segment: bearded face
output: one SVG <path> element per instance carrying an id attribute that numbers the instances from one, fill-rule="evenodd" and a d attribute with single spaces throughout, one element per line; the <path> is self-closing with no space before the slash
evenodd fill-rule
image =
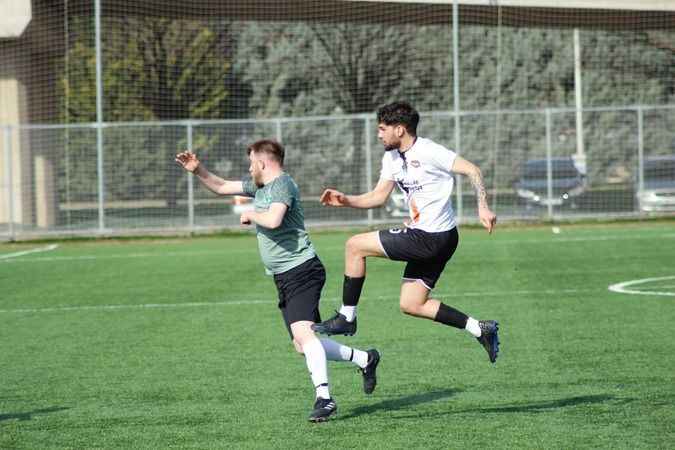
<path id="1" fill-rule="evenodd" d="M 388 125 L 381 123 L 378 126 L 378 138 L 384 146 L 385 151 L 389 151 L 399 149 L 401 144 L 401 134 L 400 125 Z"/>
<path id="2" fill-rule="evenodd" d="M 252 151 L 249 156 L 250 163 L 249 170 L 252 180 L 259 188 L 264 186 L 263 179 L 263 174 L 264 162 L 260 159 L 259 155 L 257 155 Z"/>

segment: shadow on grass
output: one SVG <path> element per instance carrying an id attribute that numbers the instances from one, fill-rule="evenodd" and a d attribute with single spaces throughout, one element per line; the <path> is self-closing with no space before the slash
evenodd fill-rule
<path id="1" fill-rule="evenodd" d="M 410 395 L 398 398 L 383 401 L 370 405 L 358 407 L 346 414 L 341 414 L 338 419 L 343 420 L 352 418 L 367 414 L 371 414 L 380 410 L 385 410 L 390 411 L 403 409 L 407 407 L 451 397 L 460 391 L 456 389 L 444 389 L 418 394 Z"/>
<path id="2" fill-rule="evenodd" d="M 579 396 L 547 401 L 535 402 L 488 407 L 451 410 L 443 412 L 435 411 L 434 415 L 476 414 L 493 413 L 499 414 L 508 413 L 534 413 L 545 412 L 570 407 L 582 405 L 588 405 L 611 402 L 615 405 L 622 405 L 634 401 L 634 399 L 627 398 L 618 399 L 611 395 L 591 395 L 587 396 Z M 414 416 L 396 416 L 395 419 L 401 419 L 410 418 Z"/>
<path id="3" fill-rule="evenodd" d="M 57 412 L 70 409 L 66 407 L 52 407 L 26 412 L 18 413 L 14 413 L 0 414 L 0 422 L 8 420 L 17 419 L 20 421 L 24 421 L 31 420 L 34 415 L 51 413 L 53 412 Z"/>
<path id="4" fill-rule="evenodd" d="M 487 408 L 479 408 L 463 411 L 465 412 L 496 413 L 510 413 L 533 412 L 583 405 L 602 403 L 615 400 L 615 397 L 611 395 L 591 395 L 587 396 L 580 396 L 540 402 L 535 402 L 504 406 L 499 406 Z M 632 399 L 622 399 L 618 402 L 622 404 L 632 401 Z"/>

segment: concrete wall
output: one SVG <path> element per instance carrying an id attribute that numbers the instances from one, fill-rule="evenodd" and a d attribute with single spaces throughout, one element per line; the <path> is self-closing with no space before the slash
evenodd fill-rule
<path id="1" fill-rule="evenodd" d="M 26 138 L 13 127 L 10 133 L 5 127 L 0 144 L 2 150 L 0 160 L 0 175 L 2 179 L 0 197 L 0 223 L 9 223 L 11 219 L 14 224 L 29 224 L 33 223 L 32 200 L 31 150 Z M 18 56 L 13 52 L 0 52 L 0 124 L 7 125 L 14 125 L 27 122 L 27 88 L 18 79 Z M 11 169 L 11 187 L 7 174 Z"/>
<path id="2" fill-rule="evenodd" d="M 26 77 L 22 75 L 23 68 L 30 67 L 30 53 L 15 51 L 0 51 L 0 125 L 9 126 L 3 128 L 0 138 L 0 200 L 0 224 L 12 224 L 17 227 L 45 227 L 54 226 L 56 219 L 56 205 L 55 200 L 56 188 L 53 163 L 46 155 L 31 147 L 29 130 L 20 131 L 16 125 L 29 123 L 29 89 L 23 81 Z M 32 86 L 32 89 L 40 90 L 39 86 Z M 4 45 L 5 50 L 12 46 Z"/>

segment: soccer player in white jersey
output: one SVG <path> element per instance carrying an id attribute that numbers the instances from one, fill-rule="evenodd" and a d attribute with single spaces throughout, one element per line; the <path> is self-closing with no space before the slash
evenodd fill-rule
<path id="1" fill-rule="evenodd" d="M 321 321 L 319 314 L 319 300 L 325 281 L 325 270 L 304 227 L 304 215 L 298 187 L 294 181 L 283 169 L 284 149 L 278 142 L 271 140 L 259 140 L 250 145 L 247 150 L 250 161 L 249 175 L 241 180 L 225 180 L 209 172 L 200 162 L 194 153 L 188 151 L 176 154 L 176 162 L 186 170 L 192 172 L 209 190 L 219 195 L 243 195 L 252 197 L 255 211 L 241 213 L 240 222 L 244 225 L 255 224 L 260 255 L 268 275 L 273 275 L 279 298 L 278 306 L 296 350 L 304 355 L 311 378 L 316 390 L 316 399 L 309 420 L 315 422 L 326 421 L 338 408 L 330 394 L 328 385 L 327 360 L 349 361 L 358 366 L 363 377 L 363 387 L 366 394 L 371 394 L 376 386 L 376 370 L 380 357 L 379 352 L 374 349 L 366 351 L 348 347 L 329 339 L 318 339 L 310 325 Z"/>
<path id="2" fill-rule="evenodd" d="M 417 317 L 429 319 L 467 331 L 483 345 L 492 363 L 496 361 L 499 349 L 498 322 L 491 320 L 477 320 L 450 306 L 430 297 L 430 293 L 458 244 L 457 224 L 451 202 L 455 173 L 468 176 L 477 194 L 479 219 L 482 225 L 491 233 L 496 224 L 496 215 L 488 208 L 486 191 L 479 168 L 445 147 L 430 140 L 417 136 L 416 130 L 420 116 L 413 107 L 403 101 L 382 106 L 377 112 L 378 136 L 385 148 L 379 182 L 372 191 L 359 195 L 348 195 L 333 189 L 326 189 L 321 198 L 321 204 L 338 207 L 371 208 L 383 205 L 396 185 L 405 193 L 410 213 L 410 221 L 405 228 L 375 231 L 352 236 L 346 243 L 343 294 L 343 304 L 335 316 L 312 327 L 318 332 L 330 335 L 338 334 L 353 335 L 357 330 L 356 309 L 366 276 L 366 257 L 375 256 L 406 262 L 400 294 L 400 307 L 402 312 Z"/>

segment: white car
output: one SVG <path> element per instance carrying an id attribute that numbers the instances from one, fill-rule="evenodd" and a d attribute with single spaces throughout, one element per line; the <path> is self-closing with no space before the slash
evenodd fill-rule
<path id="1" fill-rule="evenodd" d="M 647 212 L 660 212 L 675 211 L 675 155 L 646 158 L 644 162 L 643 181 L 643 189 L 638 188 L 636 193 L 639 210 Z"/>

